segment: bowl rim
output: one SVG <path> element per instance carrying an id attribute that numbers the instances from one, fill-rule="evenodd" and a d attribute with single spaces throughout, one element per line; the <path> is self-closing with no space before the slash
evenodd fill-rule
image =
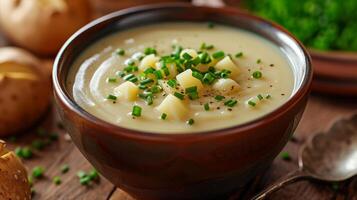
<path id="1" fill-rule="evenodd" d="M 257 127 L 267 124 L 282 115 L 287 111 L 291 109 L 309 93 L 311 86 L 313 73 L 310 55 L 304 46 L 294 36 L 281 26 L 273 22 L 251 14 L 242 10 L 230 7 L 216 8 L 204 6 L 195 6 L 189 3 L 161 3 L 155 4 L 134 7 L 121 10 L 103 16 L 91 22 L 72 35 L 64 44 L 57 55 L 55 60 L 52 74 L 53 84 L 53 89 L 57 100 L 65 106 L 73 113 L 90 122 L 101 129 L 107 130 L 105 134 L 119 135 L 127 138 L 157 141 L 175 141 L 182 138 L 194 140 L 201 140 L 208 137 L 219 137 L 245 131 Z M 306 68 L 303 80 L 295 93 L 283 104 L 274 110 L 256 119 L 244 123 L 229 127 L 213 130 L 190 133 L 180 132 L 167 134 L 154 132 L 148 132 L 122 127 L 103 120 L 93 115 L 86 111 L 70 98 L 65 92 L 60 81 L 61 79 L 59 67 L 62 60 L 66 58 L 64 54 L 67 48 L 71 48 L 73 42 L 79 35 L 108 20 L 129 14 L 140 13 L 158 9 L 176 8 L 175 7 L 190 9 L 205 9 L 218 11 L 222 14 L 227 13 L 243 16 L 259 22 L 267 24 L 282 32 L 295 42 L 302 51 L 304 55 Z"/>

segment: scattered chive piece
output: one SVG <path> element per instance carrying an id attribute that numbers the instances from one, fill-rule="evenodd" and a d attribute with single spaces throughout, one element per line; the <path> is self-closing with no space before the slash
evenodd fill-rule
<path id="1" fill-rule="evenodd" d="M 139 85 L 139 87 L 138 85 L 139 89 L 144 90 L 148 88 L 146 85 Z"/>
<path id="2" fill-rule="evenodd" d="M 145 80 L 140 81 L 140 85 L 144 85 L 149 84 L 155 81 L 152 79 L 143 79 Z"/>
<path id="3" fill-rule="evenodd" d="M 204 76 L 199 72 L 197 71 L 193 71 L 192 74 L 192 76 L 200 80 L 202 80 Z"/>
<path id="4" fill-rule="evenodd" d="M 150 74 L 154 73 L 155 69 L 150 67 L 151 68 L 146 69 L 144 72 L 144 74 Z"/>
<path id="5" fill-rule="evenodd" d="M 214 45 L 206 45 L 206 43 L 202 43 L 200 49 L 203 50 L 209 50 L 214 48 Z"/>
<path id="6" fill-rule="evenodd" d="M 107 82 L 110 83 L 114 83 L 118 80 L 114 77 L 109 77 L 108 79 L 107 77 Z"/>
<path id="7" fill-rule="evenodd" d="M 209 64 L 211 61 L 211 59 L 208 53 L 206 52 L 204 52 L 200 54 L 199 54 L 198 58 L 199 57 L 202 64 Z"/>
<path id="8" fill-rule="evenodd" d="M 212 29 L 213 28 L 215 27 L 215 24 L 212 22 L 208 22 L 208 28 Z"/>
<path id="9" fill-rule="evenodd" d="M 116 74 L 118 76 L 122 78 L 126 75 L 125 73 L 121 71 L 117 71 Z"/>
<path id="10" fill-rule="evenodd" d="M 18 147 L 15 149 L 15 153 L 18 157 L 26 159 L 30 159 L 33 155 L 32 150 L 28 147 Z"/>
<path id="11" fill-rule="evenodd" d="M 77 172 L 77 176 L 80 178 L 82 178 L 88 175 L 83 171 L 81 170 Z"/>
<path id="12" fill-rule="evenodd" d="M 217 101 L 223 101 L 221 100 L 225 99 L 225 97 L 220 95 L 216 95 L 215 98 Z"/>
<path id="13" fill-rule="evenodd" d="M 189 125 L 193 125 L 194 123 L 194 118 L 193 120 L 192 118 L 188 120 L 187 123 Z"/>
<path id="14" fill-rule="evenodd" d="M 237 100 L 231 100 L 233 99 L 227 101 L 223 104 L 229 107 L 233 107 L 237 104 Z"/>
<path id="15" fill-rule="evenodd" d="M 162 71 L 164 72 L 165 76 L 169 76 L 170 74 L 170 72 L 168 68 L 166 67 L 162 67 Z"/>
<path id="16" fill-rule="evenodd" d="M 229 78 L 229 76 L 231 73 L 232 72 L 228 70 L 224 70 L 220 72 L 219 75 L 220 77 L 225 79 L 228 78 Z"/>
<path id="17" fill-rule="evenodd" d="M 176 92 L 175 91 L 174 96 L 175 96 L 181 100 L 185 99 L 184 98 L 184 95 L 180 93 Z"/>
<path id="18" fill-rule="evenodd" d="M 204 83 L 208 84 L 212 84 L 214 82 L 215 78 L 214 74 L 213 74 L 209 72 L 210 73 L 206 73 L 203 78 L 204 79 L 202 79 Z"/>
<path id="19" fill-rule="evenodd" d="M 43 140 L 37 139 L 38 140 L 34 140 L 31 145 L 34 149 L 41 150 L 45 147 L 45 142 L 44 144 Z"/>
<path id="20" fill-rule="evenodd" d="M 80 184 L 83 185 L 88 185 L 90 182 L 91 181 L 89 176 L 85 175 L 87 176 L 85 176 L 81 178 L 80 179 Z"/>
<path id="21" fill-rule="evenodd" d="M 238 58 L 242 57 L 243 56 L 243 52 L 240 52 L 236 54 L 235 57 Z"/>
<path id="22" fill-rule="evenodd" d="M 151 87 L 151 92 L 154 93 L 158 93 L 163 89 L 159 86 L 157 85 L 155 85 Z"/>
<path id="23" fill-rule="evenodd" d="M 267 94 L 265 98 L 267 99 L 270 99 L 271 97 L 271 95 L 269 94 L 268 95 Z"/>
<path id="24" fill-rule="evenodd" d="M 61 170 L 60 168 L 62 174 L 64 174 L 68 172 L 70 168 L 68 164 L 65 164 L 61 166 Z"/>
<path id="25" fill-rule="evenodd" d="M 125 55 L 125 50 L 120 48 L 119 47 L 116 51 L 117 56 L 118 55 L 122 55 L 121 56 Z"/>
<path id="26" fill-rule="evenodd" d="M 147 105 L 152 105 L 153 103 L 153 96 L 152 95 L 148 95 L 146 98 L 146 101 Z"/>
<path id="27" fill-rule="evenodd" d="M 170 81 L 169 79 L 167 83 L 171 88 L 175 88 L 177 85 L 177 84 L 176 80 L 172 79 L 170 79 Z"/>
<path id="28" fill-rule="evenodd" d="M 263 100 L 263 96 L 260 94 L 258 94 L 257 97 L 259 100 Z"/>
<path id="29" fill-rule="evenodd" d="M 197 86 L 191 86 L 193 87 L 186 88 L 185 91 L 187 93 L 197 92 Z"/>
<path id="30" fill-rule="evenodd" d="M 108 100 L 113 100 L 113 101 L 117 100 L 117 97 L 111 94 L 110 93 L 107 97 Z"/>
<path id="31" fill-rule="evenodd" d="M 252 78 L 259 79 L 262 77 L 262 72 L 258 71 L 254 71 L 256 72 L 253 72 L 252 76 L 254 77 Z"/>
<path id="32" fill-rule="evenodd" d="M 163 77 L 162 73 L 160 72 L 162 71 L 157 70 L 153 72 L 157 79 L 162 79 Z"/>
<path id="33" fill-rule="evenodd" d="M 258 59 L 257 62 L 257 64 L 260 64 L 262 62 L 261 59 Z"/>
<path id="34" fill-rule="evenodd" d="M 219 51 L 214 53 L 213 52 L 212 57 L 215 59 L 220 59 L 224 57 L 225 55 L 226 54 L 222 51 Z"/>
<path id="35" fill-rule="evenodd" d="M 205 103 L 204 106 L 205 111 L 209 111 L 210 109 L 209 104 L 207 103 Z"/>
<path id="36" fill-rule="evenodd" d="M 123 79 L 127 81 L 128 81 L 136 76 L 133 74 L 129 74 L 123 77 Z"/>
<path id="37" fill-rule="evenodd" d="M 96 171 L 98 170 L 92 169 L 89 173 L 88 175 L 91 181 L 92 180 L 98 180 L 99 176 L 98 172 Z"/>
<path id="38" fill-rule="evenodd" d="M 61 183 L 61 178 L 59 176 L 55 176 L 53 179 L 53 183 L 56 185 L 60 185 Z"/>
<path id="39" fill-rule="evenodd" d="M 190 54 L 186 53 L 185 53 L 181 56 L 185 59 L 188 60 L 192 59 L 192 56 Z"/>
<path id="40" fill-rule="evenodd" d="M 167 114 L 166 113 L 162 113 L 161 117 L 159 117 L 163 120 L 165 120 L 167 118 Z"/>
<path id="41" fill-rule="evenodd" d="M 280 156 L 281 156 L 282 159 L 287 161 L 291 160 L 291 157 L 289 153 L 287 152 L 282 152 Z"/>
<path id="42" fill-rule="evenodd" d="M 141 116 L 142 108 L 140 106 L 134 105 L 132 111 L 132 116 L 140 117 Z"/>
<path id="43" fill-rule="evenodd" d="M 41 167 L 41 166 L 37 166 L 33 168 L 32 171 L 32 175 L 33 177 L 38 179 L 43 177 L 44 172 L 44 168 Z"/>
<path id="44" fill-rule="evenodd" d="M 155 54 L 156 56 L 157 52 L 156 49 L 149 47 L 145 49 L 144 52 L 146 55 Z"/>
<path id="45" fill-rule="evenodd" d="M 255 107 L 256 105 L 256 103 L 254 101 L 250 100 L 249 99 L 248 103 L 250 106 Z"/>

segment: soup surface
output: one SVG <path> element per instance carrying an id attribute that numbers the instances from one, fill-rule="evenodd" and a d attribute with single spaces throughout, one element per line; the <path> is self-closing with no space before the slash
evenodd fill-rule
<path id="1" fill-rule="evenodd" d="M 254 120 L 274 110 L 289 99 L 293 90 L 294 80 L 289 61 L 277 46 L 255 34 L 242 30 L 226 26 L 203 23 L 163 23 L 144 26 L 112 34 L 96 42 L 81 54 L 70 69 L 67 80 L 67 86 L 76 102 L 85 110 L 95 116 L 118 126 L 147 132 L 164 133 L 193 133 L 230 127 Z"/>

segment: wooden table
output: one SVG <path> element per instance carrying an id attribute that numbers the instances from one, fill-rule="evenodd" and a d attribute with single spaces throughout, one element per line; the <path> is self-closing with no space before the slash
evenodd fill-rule
<path id="1" fill-rule="evenodd" d="M 42 151 L 35 152 L 35 157 L 29 160 L 23 161 L 30 171 L 34 166 L 41 165 L 46 169 L 45 178 L 35 183 L 34 187 L 36 191 L 34 199 L 39 200 L 63 199 L 68 200 L 99 200 L 103 199 L 122 200 L 128 200 L 132 199 L 121 191 L 116 189 L 109 181 L 102 177 L 99 182 L 89 186 L 81 186 L 76 175 L 77 171 L 82 170 L 89 170 L 93 168 L 81 154 L 71 141 L 66 140 L 66 132 L 57 126 L 58 120 L 54 111 L 49 111 L 40 123 L 30 131 L 17 137 L 16 142 L 9 142 L 9 147 L 13 150 L 16 146 L 23 145 L 29 145 L 34 138 L 38 137 L 35 131 L 37 127 L 42 127 L 51 132 L 57 132 L 60 136 L 58 141 L 54 142 Z M 327 130 L 334 121 L 342 117 L 346 117 L 357 112 L 357 99 L 347 98 L 338 98 L 334 96 L 324 96 L 313 94 L 310 98 L 302 120 L 295 133 L 296 140 L 289 142 L 284 150 L 290 153 L 292 157 L 292 161 L 284 161 L 278 156 L 271 167 L 260 180 L 250 187 L 249 192 L 259 191 L 279 178 L 291 171 L 297 169 L 297 152 L 302 143 L 310 136 L 321 131 Z M 333 189 L 329 183 L 313 182 L 300 182 L 284 188 L 273 195 L 269 199 L 286 200 L 284 199 L 315 200 L 333 199 L 350 200 L 357 200 L 357 178 L 341 183 L 339 189 Z M 63 175 L 59 172 L 61 164 L 69 164 L 70 168 L 69 172 Z M 60 175 L 62 179 L 62 184 L 58 186 L 52 183 L 52 177 Z M 6 44 L 0 34 L 0 47 Z M 240 198 L 246 198 L 250 194 L 245 194 Z"/>

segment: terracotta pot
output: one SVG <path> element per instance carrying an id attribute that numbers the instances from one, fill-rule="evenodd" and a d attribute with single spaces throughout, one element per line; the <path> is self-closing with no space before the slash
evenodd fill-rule
<path id="1" fill-rule="evenodd" d="M 138 199 L 210 199 L 223 196 L 231 193 L 242 187 L 259 173 L 265 170 L 285 145 L 297 126 L 305 107 L 310 88 L 312 77 L 311 63 L 308 53 L 300 43 L 290 34 L 279 26 L 236 9 L 222 8 L 195 7 L 188 4 L 163 4 L 130 9 L 117 12 L 93 22 L 88 26 L 75 34 L 66 44 L 57 56 L 53 73 L 54 91 L 58 109 L 67 129 L 76 145 L 89 161 L 110 181 Z M 65 82 L 68 70 L 73 62 L 84 49 L 94 41 L 116 31 L 124 30 L 129 27 L 146 24 L 179 20 L 184 21 L 211 21 L 217 23 L 221 23 L 253 32 L 271 41 L 280 47 L 291 61 L 295 80 L 295 88 L 290 99 L 280 107 L 267 115 L 250 122 L 230 128 L 193 134 L 159 134 L 132 130 L 113 125 L 95 117 L 84 110 L 75 103 L 68 90 Z"/>

